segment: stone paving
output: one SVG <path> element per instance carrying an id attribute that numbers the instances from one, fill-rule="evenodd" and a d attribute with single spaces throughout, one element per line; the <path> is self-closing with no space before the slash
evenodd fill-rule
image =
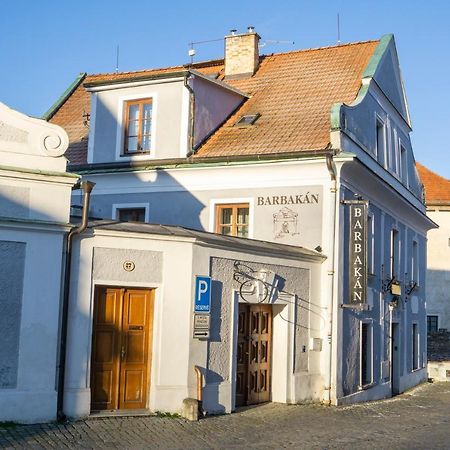
<path id="1" fill-rule="evenodd" d="M 354 448 L 375 449 L 450 449 L 450 383 L 426 383 L 404 394 L 391 399 L 363 404 L 338 407 L 328 407 L 317 405 L 285 405 L 271 403 L 243 410 L 230 415 L 210 417 L 193 423 L 177 418 L 157 417 L 153 416 L 135 417 L 90 418 L 86 420 L 61 424 L 18 425 L 14 428 L 0 428 L 0 448 L 13 448 L 51 449 L 55 448 L 90 449 L 122 448 L 127 449 L 154 449 L 265 448 L 349 449 Z"/>

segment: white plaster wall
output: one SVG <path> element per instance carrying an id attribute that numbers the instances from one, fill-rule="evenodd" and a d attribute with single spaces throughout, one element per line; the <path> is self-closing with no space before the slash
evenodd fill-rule
<path id="1" fill-rule="evenodd" d="M 155 288 L 155 299 L 150 390 L 148 407 L 152 410 L 179 412 L 182 400 L 188 396 L 187 384 L 190 335 L 190 323 L 188 319 L 191 308 L 191 276 L 192 246 L 190 242 L 152 238 L 145 235 L 107 234 L 100 231 L 96 235 L 77 240 L 74 245 L 70 300 L 65 396 L 64 401 L 64 413 L 70 417 L 82 417 L 90 414 L 90 371 L 92 328 L 93 298 L 95 285 L 129 286 Z M 116 279 L 96 279 L 92 277 L 92 261 L 94 248 L 123 249 L 158 252 L 162 252 L 162 281 L 139 281 L 133 278 L 129 282 L 122 276 Z"/>
<path id="2" fill-rule="evenodd" d="M 55 382 L 57 361 L 58 339 L 59 305 L 62 269 L 63 242 L 64 230 L 58 228 L 37 230 L 26 228 L 21 230 L 1 227 L 0 232 L 0 239 L 26 243 L 26 252 L 23 288 L 22 313 L 20 331 L 19 353 L 17 387 L 13 389 L 0 389 L 0 421 L 9 420 L 28 423 L 44 422 L 56 419 L 56 395 Z"/>
<path id="3" fill-rule="evenodd" d="M 440 209 L 437 207 L 433 210 L 426 211 L 428 216 L 439 225 L 439 228 L 429 231 L 427 249 L 428 253 L 427 262 L 426 288 L 427 314 L 432 315 L 438 315 L 438 327 L 443 328 L 450 329 L 450 207 Z"/>

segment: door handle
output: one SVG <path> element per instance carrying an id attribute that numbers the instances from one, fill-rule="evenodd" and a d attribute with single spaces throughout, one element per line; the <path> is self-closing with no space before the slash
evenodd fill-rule
<path id="1" fill-rule="evenodd" d="M 122 345 L 121 352 L 121 360 L 124 360 L 126 354 L 125 349 L 124 345 L 123 347 Z"/>

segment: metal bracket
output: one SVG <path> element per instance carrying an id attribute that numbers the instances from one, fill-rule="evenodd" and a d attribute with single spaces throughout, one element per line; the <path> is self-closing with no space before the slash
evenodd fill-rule
<path id="1" fill-rule="evenodd" d="M 340 307 L 344 309 L 353 309 L 361 311 L 368 311 L 370 310 L 370 306 L 367 304 L 340 304 Z"/>

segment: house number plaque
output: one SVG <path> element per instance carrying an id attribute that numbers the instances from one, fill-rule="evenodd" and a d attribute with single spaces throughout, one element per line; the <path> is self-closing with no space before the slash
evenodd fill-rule
<path id="1" fill-rule="evenodd" d="M 124 261 L 123 265 L 123 269 L 128 272 L 130 272 L 134 270 L 135 268 L 135 263 L 132 261 L 127 260 L 129 261 Z"/>

